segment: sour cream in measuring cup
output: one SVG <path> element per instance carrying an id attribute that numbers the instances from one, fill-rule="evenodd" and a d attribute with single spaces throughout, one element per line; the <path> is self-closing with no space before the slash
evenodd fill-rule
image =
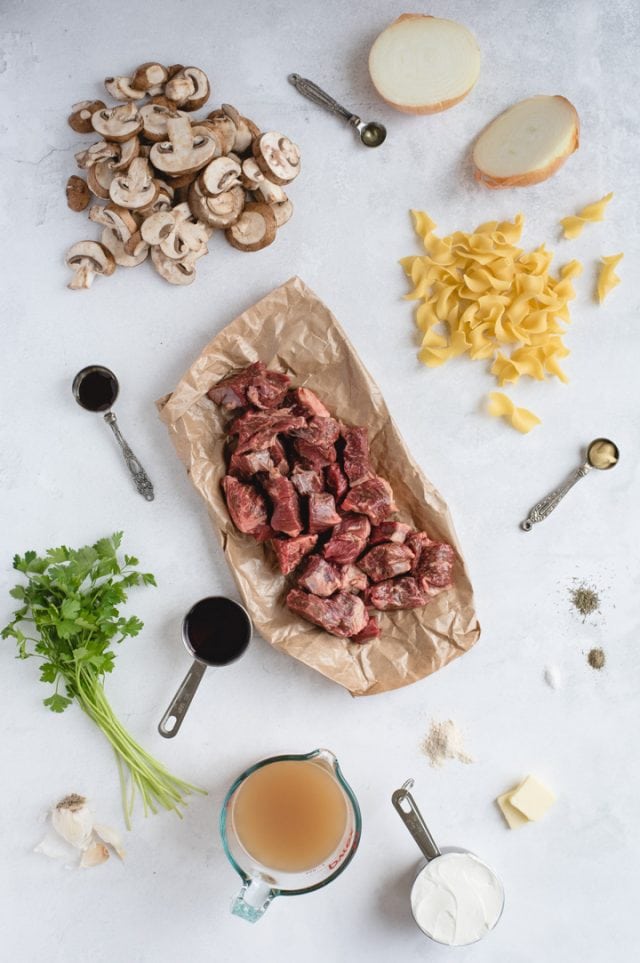
<path id="1" fill-rule="evenodd" d="M 504 892 L 501 882 L 488 866 L 470 852 L 448 852 L 430 860 L 417 876 L 411 892 L 411 904 L 414 917 L 421 930 L 433 940 L 442 944 L 454 946 L 467 945 L 478 941 L 496 925 L 502 912 L 504 903 Z"/>

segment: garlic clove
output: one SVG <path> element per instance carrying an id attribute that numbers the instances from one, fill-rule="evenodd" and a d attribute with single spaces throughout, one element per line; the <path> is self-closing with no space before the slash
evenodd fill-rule
<path id="1" fill-rule="evenodd" d="M 75 794 L 71 794 L 60 801 L 52 812 L 52 826 L 60 836 L 77 849 L 84 850 L 90 845 L 93 831 L 93 815 L 86 803 L 85 797 Z"/>
<path id="2" fill-rule="evenodd" d="M 105 862 L 109 857 L 109 850 L 103 843 L 95 842 L 83 851 L 80 863 L 80 868 L 90 868 Z"/>
<path id="3" fill-rule="evenodd" d="M 93 828 L 95 833 L 103 843 L 107 844 L 112 847 L 120 859 L 124 860 L 126 852 L 123 846 L 122 839 L 117 830 L 103 824 L 96 823 Z"/>

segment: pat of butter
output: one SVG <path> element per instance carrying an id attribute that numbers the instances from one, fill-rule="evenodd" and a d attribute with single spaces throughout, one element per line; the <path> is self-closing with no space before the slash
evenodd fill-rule
<path id="1" fill-rule="evenodd" d="M 534 821 L 539 819 L 543 816 L 556 800 L 555 794 L 533 776 L 529 775 L 519 787 L 510 794 L 509 804 L 529 820 Z"/>
<path id="2" fill-rule="evenodd" d="M 519 787 L 515 787 L 497 798 L 496 802 L 502 813 L 510 829 L 514 829 L 526 824 L 529 820 L 526 816 L 511 804 L 511 795 L 516 792 Z"/>

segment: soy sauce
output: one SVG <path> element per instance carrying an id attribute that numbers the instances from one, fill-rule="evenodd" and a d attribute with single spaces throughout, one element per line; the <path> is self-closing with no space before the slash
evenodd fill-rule
<path id="1" fill-rule="evenodd" d="M 94 412 L 101 412 L 110 409 L 117 398 L 119 387 L 116 376 L 108 369 L 101 366 L 89 366 L 77 374 L 73 384 L 73 391 L 77 401 L 85 409 Z"/>
<path id="2" fill-rule="evenodd" d="M 251 622 L 243 608 L 233 600 L 222 597 L 208 597 L 196 603 L 186 616 L 183 629 L 186 642 L 197 658 L 213 666 L 222 666 L 233 662 L 243 654 L 249 643 L 251 636 Z"/>

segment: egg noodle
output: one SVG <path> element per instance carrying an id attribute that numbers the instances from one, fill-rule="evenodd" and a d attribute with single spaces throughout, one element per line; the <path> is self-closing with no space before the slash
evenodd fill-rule
<path id="1" fill-rule="evenodd" d="M 624 256 L 623 252 L 619 254 L 601 257 L 602 265 L 599 272 L 597 282 L 597 297 L 599 302 L 602 302 L 608 293 L 616 286 L 620 283 L 620 278 L 615 272 L 615 268 Z"/>
<path id="2" fill-rule="evenodd" d="M 562 219 L 560 223 L 563 229 L 563 237 L 566 239 L 573 239 L 578 237 L 582 232 L 587 223 L 603 221 L 606 207 L 614 195 L 610 192 L 599 200 L 586 206 L 576 215 L 570 215 Z"/>

